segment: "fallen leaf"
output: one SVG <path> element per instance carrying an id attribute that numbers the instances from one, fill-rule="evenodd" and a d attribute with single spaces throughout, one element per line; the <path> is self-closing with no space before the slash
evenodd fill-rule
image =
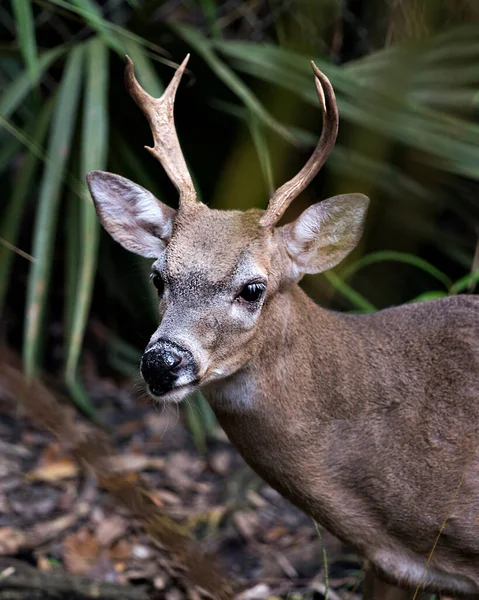
<path id="1" fill-rule="evenodd" d="M 251 505 L 256 508 L 262 508 L 268 505 L 267 501 L 261 496 L 258 493 L 251 489 L 249 489 L 246 494 L 246 496 Z"/>
<path id="2" fill-rule="evenodd" d="M 174 487 L 183 491 L 196 486 L 198 481 L 194 481 L 202 470 L 203 471 L 205 464 L 203 460 L 196 458 L 185 452 L 184 451 L 171 453 L 169 458 L 165 466 L 165 475 Z"/>
<path id="3" fill-rule="evenodd" d="M 53 566 L 49 559 L 44 555 L 43 554 L 38 557 L 37 564 L 37 568 L 41 571 L 51 571 L 53 568 Z"/>
<path id="4" fill-rule="evenodd" d="M 114 564 L 114 568 L 117 573 L 124 573 L 126 568 L 126 566 L 125 562 L 115 562 Z"/>
<path id="5" fill-rule="evenodd" d="M 123 539 L 115 543 L 108 553 L 111 560 L 116 561 L 122 562 L 126 560 L 130 557 L 131 553 L 131 544 L 127 540 Z"/>
<path id="6" fill-rule="evenodd" d="M 292 579 L 299 576 L 297 571 L 285 555 L 280 552 L 273 552 L 275 558 L 287 577 Z"/>
<path id="7" fill-rule="evenodd" d="M 0 572 L 0 581 L 4 580 L 9 577 L 13 575 L 15 572 L 15 568 L 11 566 L 6 568 Z"/>
<path id="8" fill-rule="evenodd" d="M 96 537 L 100 545 L 105 548 L 108 548 L 122 536 L 124 535 L 127 529 L 128 525 L 125 519 L 117 515 L 103 518 L 96 530 Z"/>
<path id="9" fill-rule="evenodd" d="M 157 590 L 164 590 L 169 580 L 168 574 L 164 573 L 160 575 L 156 575 L 153 581 L 154 588 Z"/>
<path id="10" fill-rule="evenodd" d="M 151 550 L 146 546 L 141 544 L 135 544 L 132 548 L 132 555 L 136 558 L 142 560 L 144 560 L 150 558 L 151 554 Z"/>
<path id="11" fill-rule="evenodd" d="M 39 460 L 40 464 L 47 464 L 56 460 L 61 456 L 64 455 L 62 452 L 60 443 L 57 441 L 53 441 L 46 446 L 45 446 L 41 453 Z"/>
<path id="12" fill-rule="evenodd" d="M 147 491 L 146 494 L 151 501 L 155 504 L 155 506 L 162 508 L 165 505 L 161 496 L 158 492 L 155 492 Z"/>
<path id="13" fill-rule="evenodd" d="M 223 451 L 218 451 L 212 454 L 210 458 L 210 465 L 213 470 L 218 474 L 223 475 L 227 473 L 229 469 L 231 462 L 231 456 L 230 452 L 226 450 L 221 450 Z"/>
<path id="14" fill-rule="evenodd" d="M 244 591 L 236 597 L 236 600 L 266 600 L 270 595 L 271 589 L 267 584 L 261 583 L 249 589 Z"/>
<path id="15" fill-rule="evenodd" d="M 118 455 L 111 457 L 106 461 L 108 468 L 116 473 L 133 472 L 140 472 L 147 469 L 156 470 L 161 470 L 165 467 L 165 462 L 163 458 L 150 456 L 142 454 L 128 453 L 129 454 Z"/>
<path id="16" fill-rule="evenodd" d="M 264 540 L 271 543 L 277 541 L 285 536 L 291 532 L 285 527 L 280 525 L 272 528 L 265 532 L 264 536 Z"/>
<path id="17" fill-rule="evenodd" d="M 2 527 L 0 530 L 0 556 L 16 555 L 24 545 L 26 540 L 25 534 L 20 530 L 13 527 Z"/>
<path id="18" fill-rule="evenodd" d="M 26 474 L 26 479 L 30 481 L 39 481 L 54 482 L 60 480 L 77 476 L 79 469 L 77 464 L 68 456 L 64 456 L 41 466 Z"/>
<path id="19" fill-rule="evenodd" d="M 174 506 L 177 506 L 182 504 L 181 498 L 179 496 L 168 490 L 158 490 L 147 493 L 152 500 L 158 506 L 163 506 L 167 504 Z"/>
<path id="20" fill-rule="evenodd" d="M 121 436 L 130 436 L 140 431 L 143 426 L 143 422 L 140 420 L 134 420 L 132 421 L 128 421 L 117 425 L 115 430 L 115 434 Z"/>
<path id="21" fill-rule="evenodd" d="M 320 582 L 314 582 L 311 586 L 312 590 L 319 593 L 324 596 L 328 595 L 328 597 L 332 600 L 341 600 L 340 596 L 337 595 L 329 586 L 327 587 L 324 583 Z"/>
<path id="22" fill-rule="evenodd" d="M 80 575 L 87 574 L 99 558 L 100 547 L 96 538 L 92 533 L 84 528 L 67 537 L 64 541 L 64 560 L 66 568 L 70 573 Z"/>
<path id="23" fill-rule="evenodd" d="M 8 456 L 20 458 L 29 458 L 32 454 L 30 450 L 21 444 L 15 444 L 9 443 L 3 440 L 0 440 L 0 453 L 3 457 Z"/>
<path id="24" fill-rule="evenodd" d="M 200 524 L 206 524 L 209 530 L 215 530 L 218 528 L 219 524 L 224 516 L 226 511 L 226 507 L 222 506 L 217 506 L 205 511 L 199 512 L 189 516 L 188 521 L 188 526 L 191 528 L 198 526 Z"/>
<path id="25" fill-rule="evenodd" d="M 115 568 L 113 561 L 102 551 L 99 556 L 95 559 L 94 563 L 88 571 L 87 574 L 88 578 L 97 581 L 104 581 L 115 582 L 119 581 L 119 572 Z"/>
<path id="26" fill-rule="evenodd" d="M 138 580 L 154 580 L 154 578 L 158 576 L 158 560 L 150 560 L 142 563 L 131 568 L 127 568 L 124 573 L 126 579 L 131 581 Z M 166 587 L 166 584 L 169 580 L 166 576 L 164 587 Z M 163 595 L 159 597 L 163 599 Z"/>
<path id="27" fill-rule="evenodd" d="M 198 591 L 194 588 L 193 587 L 189 587 L 187 590 L 189 600 L 201 600 L 201 596 Z"/>
<path id="28" fill-rule="evenodd" d="M 234 514 L 233 519 L 234 523 L 238 530 L 241 535 L 247 540 L 253 538 L 257 526 L 257 522 L 258 518 L 256 514 L 252 512 L 241 511 Z"/>
<path id="29" fill-rule="evenodd" d="M 184 596 L 180 590 L 178 588 L 174 587 L 167 591 L 165 595 L 165 600 L 183 600 Z"/>

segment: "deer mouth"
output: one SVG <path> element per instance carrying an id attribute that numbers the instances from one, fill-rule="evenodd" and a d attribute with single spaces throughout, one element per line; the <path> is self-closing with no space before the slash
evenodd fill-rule
<path id="1" fill-rule="evenodd" d="M 175 386 L 165 391 L 159 390 L 152 386 L 148 385 L 148 391 L 151 397 L 155 400 L 166 402 L 180 403 L 181 402 L 198 389 L 198 381 L 196 380 L 181 385 Z"/>

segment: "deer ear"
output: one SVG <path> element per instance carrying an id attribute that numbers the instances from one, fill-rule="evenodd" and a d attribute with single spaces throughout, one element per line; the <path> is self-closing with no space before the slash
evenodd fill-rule
<path id="1" fill-rule="evenodd" d="M 332 268 L 347 256 L 355 247 L 359 241 L 363 230 L 369 199 L 361 194 L 347 194 L 333 197 L 311 206 L 302 213 L 297 220 L 280 228 L 285 246 L 293 264 L 293 277 L 297 278 L 305 274 L 315 274 Z"/>
<path id="2" fill-rule="evenodd" d="M 157 258 L 162 254 L 171 236 L 176 211 L 161 202 L 147 190 L 127 179 L 117 175 L 101 171 L 92 171 L 87 176 L 88 185 L 101 223 L 111 236 L 125 248 L 144 257 Z"/>

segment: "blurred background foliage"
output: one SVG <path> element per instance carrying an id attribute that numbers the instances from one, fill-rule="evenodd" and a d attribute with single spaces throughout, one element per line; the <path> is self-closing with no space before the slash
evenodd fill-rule
<path id="1" fill-rule="evenodd" d="M 93 417 L 94 408 L 83 386 L 85 363 L 128 377 L 136 374 L 140 354 L 157 322 L 156 297 L 147 277 L 151 262 L 125 252 L 101 230 L 85 185 L 85 174 L 92 169 L 107 169 L 133 179 L 173 206 L 177 201 L 176 192 L 157 162 L 142 148 L 152 140 L 147 123 L 123 88 L 124 54 L 132 56 L 139 81 L 152 95 L 160 95 L 178 63 L 189 51 L 193 56 L 177 97 L 176 120 L 183 149 L 203 201 L 216 208 L 265 207 L 271 191 L 299 171 L 319 137 L 321 118 L 310 67 L 311 58 L 328 75 L 337 93 L 341 121 L 338 143 L 323 171 L 284 216 L 289 221 L 310 204 L 331 195 L 353 191 L 366 193 L 373 200 L 362 245 L 337 269 L 302 283 L 316 301 L 339 310 L 369 311 L 395 304 L 471 290 L 477 278 L 475 253 L 479 216 L 478 182 L 479 176 L 479 5 L 472 0 L 76 0 L 13 0 L 0 4 L 0 186 L 0 308 L 2 341 L 22 350 L 26 375 L 59 374 L 74 401 Z M 204 447 L 205 435 L 214 424 L 202 398 L 200 412 L 188 407 L 187 416 L 199 447 Z"/>

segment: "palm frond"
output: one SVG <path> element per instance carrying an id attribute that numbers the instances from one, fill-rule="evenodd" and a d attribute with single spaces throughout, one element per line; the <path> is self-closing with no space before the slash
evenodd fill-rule
<path id="1" fill-rule="evenodd" d="M 48 159 L 41 183 L 34 232 L 32 253 L 35 260 L 31 267 L 28 284 L 23 355 L 26 377 L 33 378 L 39 370 L 42 324 L 46 307 L 51 273 L 54 257 L 54 237 L 58 215 L 63 176 L 70 151 L 81 89 L 81 81 L 85 48 L 80 44 L 70 52 L 66 65 L 64 74 L 57 94 L 48 149 Z"/>

